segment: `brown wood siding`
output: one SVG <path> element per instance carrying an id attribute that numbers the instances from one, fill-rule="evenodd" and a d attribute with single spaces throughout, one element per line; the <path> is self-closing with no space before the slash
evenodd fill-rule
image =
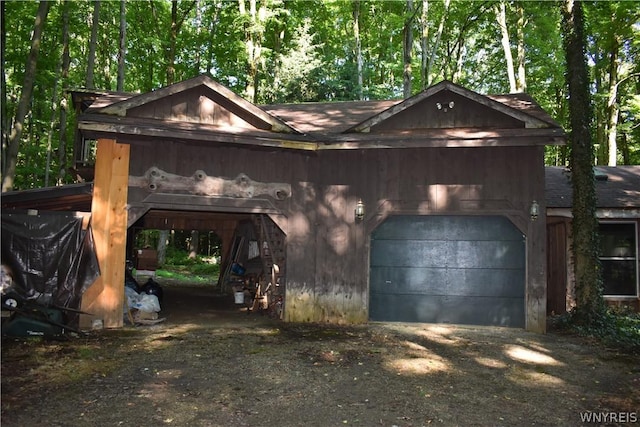
<path id="1" fill-rule="evenodd" d="M 457 94 L 447 91 L 443 91 L 395 115 L 390 119 L 371 127 L 372 132 L 382 132 L 394 130 L 423 129 L 480 128 L 524 128 L 523 122 Z M 453 108 L 449 107 L 450 101 L 454 104 Z M 441 109 L 436 105 L 440 103 Z"/>
<path id="2" fill-rule="evenodd" d="M 216 95 L 212 92 L 207 95 L 202 94 L 201 88 L 193 88 L 183 92 L 177 93 L 170 97 L 160 99 L 138 107 L 132 108 L 127 113 L 129 117 L 154 118 L 162 117 L 164 120 L 213 125 L 222 126 L 233 126 L 245 128 L 254 128 L 250 124 L 212 99 Z M 218 101 L 225 101 L 218 96 Z"/>
<path id="3" fill-rule="evenodd" d="M 158 142 L 132 145 L 131 175 L 142 175 L 150 166 L 156 166 L 168 172 L 188 176 L 202 168 L 208 175 L 232 178 L 243 172 L 256 181 L 291 183 L 293 196 L 283 201 L 271 201 L 287 218 L 287 287 L 285 319 L 291 321 L 327 321 L 340 323 L 367 322 L 369 235 L 387 216 L 397 214 L 491 214 L 506 215 L 527 235 L 534 232 L 527 227 L 529 206 L 535 198 L 542 204 L 543 196 L 542 182 L 542 147 L 430 148 L 363 150 L 341 150 L 306 153 L 290 150 L 250 149 L 219 144 L 208 147 Z M 363 222 L 354 222 L 353 211 L 359 197 L 365 202 L 366 216 Z M 545 297 L 543 276 L 535 285 L 536 289 L 529 297 L 537 303 Z M 130 192 L 129 203 L 140 203 L 146 192 Z M 539 262 L 544 273 L 544 259 L 539 259 L 543 250 L 534 254 L 528 262 L 531 266 Z"/>

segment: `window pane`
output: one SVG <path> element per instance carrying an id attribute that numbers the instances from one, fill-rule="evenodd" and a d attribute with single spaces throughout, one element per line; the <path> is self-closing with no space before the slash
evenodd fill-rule
<path id="1" fill-rule="evenodd" d="M 636 257 L 635 229 L 635 223 L 601 223 L 599 228 L 600 236 L 600 252 L 602 257 Z"/>
<path id="2" fill-rule="evenodd" d="M 618 260 L 602 260 L 601 262 L 603 274 L 604 290 L 604 295 L 625 295 L 636 296 L 636 283 L 635 260 L 622 261 Z"/>

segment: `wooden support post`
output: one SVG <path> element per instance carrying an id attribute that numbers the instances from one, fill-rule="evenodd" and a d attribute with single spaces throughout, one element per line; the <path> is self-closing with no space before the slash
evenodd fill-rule
<path id="1" fill-rule="evenodd" d="M 99 139 L 97 146 L 91 220 L 101 274 L 91 287 L 83 295 L 82 310 L 92 314 L 92 316 L 81 316 L 80 327 L 84 329 L 90 327 L 93 319 L 102 319 L 105 328 L 123 327 L 124 279 L 125 260 L 126 254 L 127 214 L 126 208 L 128 189 L 130 146 L 126 144 L 120 144 L 110 139 Z"/>
<path id="2" fill-rule="evenodd" d="M 545 215 L 541 215 L 537 220 L 531 221 L 527 238 L 527 281 L 526 304 L 526 330 L 537 333 L 546 333 L 547 302 L 546 251 L 546 220 Z"/>

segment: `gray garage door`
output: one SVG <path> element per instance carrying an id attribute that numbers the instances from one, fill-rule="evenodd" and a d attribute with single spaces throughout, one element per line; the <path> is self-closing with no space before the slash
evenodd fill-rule
<path id="1" fill-rule="evenodd" d="M 371 320 L 384 321 L 446 323 L 524 327 L 525 255 L 525 240 L 523 235 L 507 218 L 499 216 L 395 216 L 387 219 L 373 232 L 371 246 L 369 315 Z"/>

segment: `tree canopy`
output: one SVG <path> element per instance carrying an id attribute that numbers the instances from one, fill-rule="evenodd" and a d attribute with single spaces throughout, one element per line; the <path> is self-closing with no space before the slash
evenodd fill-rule
<path id="1" fill-rule="evenodd" d="M 445 78 L 477 92 L 491 94 L 526 90 L 561 124 L 570 131 L 565 77 L 567 70 L 563 47 L 561 5 L 544 1 L 321 0 L 172 0 L 75 2 L 51 0 L 43 27 L 32 92 L 25 107 L 12 189 L 22 189 L 72 182 L 74 177 L 69 171 L 75 118 L 69 103 L 68 89 L 88 87 L 108 91 L 120 89 L 129 92 L 145 92 L 204 73 L 255 104 L 366 99 L 393 99 L 416 93 Z M 584 3 L 589 89 L 594 100 L 592 126 L 597 163 L 640 164 L 640 1 L 597 1 Z M 15 126 L 28 70 L 32 39 L 39 2 L 2 1 L 2 96 L 3 182 L 11 156 L 9 138 Z M 547 149 L 547 164 L 568 164 L 568 151 L 560 146 Z"/>

